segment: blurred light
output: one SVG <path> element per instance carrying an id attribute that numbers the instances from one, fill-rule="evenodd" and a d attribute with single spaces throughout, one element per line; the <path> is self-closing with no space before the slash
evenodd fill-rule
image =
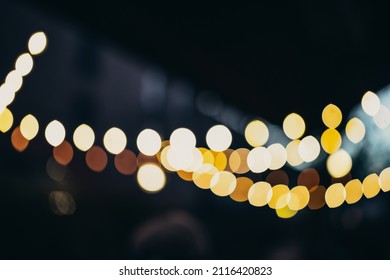
<path id="1" fill-rule="evenodd" d="M 298 212 L 299 211 L 291 210 L 288 206 L 284 206 L 286 207 L 276 209 L 277 216 L 280 218 L 286 219 L 291 218 L 297 214 Z"/>
<path id="2" fill-rule="evenodd" d="M 5 133 L 12 127 L 13 123 L 13 115 L 11 111 L 7 108 L 5 108 L 5 109 L 0 115 L 0 131 L 4 133 Z"/>
<path id="3" fill-rule="evenodd" d="M 231 199 L 237 202 L 244 202 L 248 200 L 248 194 L 249 190 L 253 184 L 253 182 L 250 178 L 244 177 L 238 177 L 237 179 L 237 183 L 236 187 L 232 193 L 230 195 Z"/>
<path id="4" fill-rule="evenodd" d="M 352 204 L 357 202 L 362 198 L 363 194 L 363 188 L 362 184 L 359 179 L 355 179 L 350 181 L 345 185 L 346 197 L 346 201 L 348 204 Z"/>
<path id="5" fill-rule="evenodd" d="M 311 162 L 315 160 L 319 156 L 320 152 L 320 145 L 317 139 L 312 136 L 306 136 L 306 137 L 302 139 L 298 146 L 298 152 L 300 157 L 306 162 Z"/>
<path id="6" fill-rule="evenodd" d="M 310 194 L 306 186 L 297 186 L 293 188 L 292 188 L 289 194 L 290 196 L 288 200 L 288 207 L 292 210 L 298 211 L 304 208 L 308 205 L 310 198 Z"/>
<path id="7" fill-rule="evenodd" d="M 161 148 L 162 141 L 160 135 L 155 131 L 151 129 L 144 129 L 138 136 L 136 141 L 139 151 L 144 154 L 150 156 L 152 156 L 158 153 L 158 152 Z"/>
<path id="8" fill-rule="evenodd" d="M 186 128 L 179 128 L 172 132 L 172 133 L 170 137 L 170 143 L 171 147 L 174 147 L 181 150 L 191 150 L 191 152 L 196 145 L 196 138 L 193 132 L 190 130 Z"/>
<path id="9" fill-rule="evenodd" d="M 261 207 L 266 205 L 271 199 L 273 191 L 271 186 L 269 183 L 265 182 L 258 182 L 254 184 L 253 184 L 249 190 L 248 195 L 248 199 L 250 204 L 257 207 Z"/>
<path id="10" fill-rule="evenodd" d="M 287 185 L 279 184 L 272 187 L 272 196 L 268 203 L 269 207 L 273 209 L 282 208 L 286 206 L 288 202 L 287 200 L 287 196 L 289 192 L 290 191 L 288 186 Z"/>
<path id="11" fill-rule="evenodd" d="M 304 120 L 301 116 L 295 113 L 290 113 L 284 120 L 283 125 L 283 129 L 286 136 L 293 140 L 300 138 L 304 133 L 306 128 Z"/>
<path id="12" fill-rule="evenodd" d="M 31 139 L 35 138 L 38 133 L 39 129 L 39 124 L 37 120 L 33 115 L 29 114 L 30 115 L 26 115 L 22 120 L 20 124 L 20 127 L 22 135 L 28 140 L 33 140 Z"/>
<path id="13" fill-rule="evenodd" d="M 145 164 L 139 168 L 137 175 L 137 180 L 141 188 L 145 191 L 149 193 L 154 193 L 160 191 L 165 186 L 166 180 L 165 174 L 162 169 L 158 166 L 154 164 Z"/>
<path id="14" fill-rule="evenodd" d="M 325 196 L 325 200 L 329 208 L 334 208 L 338 207 L 344 203 L 346 196 L 346 192 L 344 186 L 340 183 L 335 183 L 330 186 L 326 191 Z"/>
<path id="15" fill-rule="evenodd" d="M 346 128 L 346 134 L 349 140 L 354 143 L 356 144 L 358 143 L 364 138 L 366 129 L 364 123 L 359 119 L 355 117 L 356 118 L 353 118 L 347 123 Z"/>
<path id="16" fill-rule="evenodd" d="M 213 177 L 218 171 L 218 169 L 214 166 L 210 164 L 203 164 L 199 169 L 193 172 L 193 178 L 192 178 L 196 186 L 197 186 L 202 189 L 209 189 L 210 187 L 211 181 Z"/>
<path id="17" fill-rule="evenodd" d="M 305 186 L 309 189 L 314 186 L 318 186 L 320 183 L 320 178 L 319 174 L 316 169 L 312 168 L 307 168 L 300 173 L 297 180 L 297 184 L 301 186 Z"/>
<path id="18" fill-rule="evenodd" d="M 269 166 L 269 169 L 272 170 L 276 170 L 281 168 L 286 164 L 287 158 L 287 153 L 285 149 L 281 144 L 277 143 L 270 145 L 267 149 L 269 152 L 271 156 L 271 162 Z"/>
<path id="19" fill-rule="evenodd" d="M 215 125 L 209 129 L 206 135 L 206 141 L 211 150 L 218 152 L 220 152 L 224 151 L 229 148 L 232 142 L 232 135 L 230 131 L 226 126 L 222 125 Z"/>
<path id="20" fill-rule="evenodd" d="M 29 141 L 24 137 L 23 136 L 20 131 L 20 127 L 18 125 L 13 131 L 11 137 L 11 141 L 12 145 L 18 152 L 22 152 L 28 147 Z"/>
<path id="21" fill-rule="evenodd" d="M 51 209 L 52 210 L 54 214 L 62 216 L 63 215 L 71 215 L 75 213 L 76 209 L 76 204 L 71 194 L 67 192 L 63 191 L 54 191 L 50 193 L 49 198 L 49 202 Z"/>
<path id="22" fill-rule="evenodd" d="M 15 97 L 15 93 L 11 87 L 11 86 L 7 84 L 4 84 L 0 86 L 0 113 L 8 106 L 13 102 Z"/>
<path id="23" fill-rule="evenodd" d="M 113 127 L 108 130 L 105 134 L 103 140 L 104 145 L 107 151 L 111 153 L 112 154 L 118 154 L 122 152 L 125 148 L 127 143 L 127 139 L 125 133 L 120 129 L 116 127 Z"/>
<path id="24" fill-rule="evenodd" d="M 202 166 L 203 162 L 203 157 L 202 153 L 199 149 L 195 148 L 193 150 L 192 161 L 189 167 L 184 169 L 184 171 L 188 172 L 192 172 L 197 170 Z"/>
<path id="25" fill-rule="evenodd" d="M 17 92 L 21 88 L 23 83 L 23 79 L 19 72 L 18 72 L 15 70 L 11 71 L 11 73 L 10 71 L 5 80 L 5 83 L 8 88 L 14 92 Z"/>
<path id="26" fill-rule="evenodd" d="M 33 60 L 30 54 L 29 53 L 25 53 L 21 55 L 20 55 L 16 61 L 15 65 L 15 69 L 21 76 L 25 76 L 29 74 L 31 71 L 33 67 Z"/>
<path id="27" fill-rule="evenodd" d="M 203 163 L 215 164 L 214 163 L 215 160 L 214 153 L 206 148 L 199 148 L 200 152 L 201 151 L 203 159 Z"/>
<path id="28" fill-rule="evenodd" d="M 160 163 L 157 157 L 158 156 L 148 156 L 141 153 L 139 153 L 137 157 L 137 163 L 138 167 L 139 167 L 145 164 L 149 163 L 153 163 L 159 166 L 160 166 Z"/>
<path id="29" fill-rule="evenodd" d="M 50 157 L 48 161 L 47 160 L 46 169 L 47 173 L 51 179 L 52 179 L 59 182 L 63 180 L 65 178 L 67 170 L 66 166 L 61 165 L 57 163 L 53 157 Z"/>
<path id="30" fill-rule="evenodd" d="M 380 191 L 380 187 L 379 178 L 377 174 L 373 173 L 369 175 L 363 180 L 363 193 L 367 199 L 372 198 L 376 196 Z"/>
<path id="31" fill-rule="evenodd" d="M 44 32 L 37 32 L 32 35 L 29 40 L 28 45 L 29 52 L 33 55 L 36 55 L 41 53 L 45 49 L 47 44 L 47 40 L 46 36 Z"/>
<path id="32" fill-rule="evenodd" d="M 270 151 L 267 148 L 263 147 L 257 147 L 252 149 L 249 153 L 247 157 L 247 164 L 250 170 L 255 173 L 260 173 L 265 171 L 270 167 L 272 160 Z"/>
<path id="33" fill-rule="evenodd" d="M 171 145 L 167 152 L 167 158 L 169 165 L 175 169 L 176 170 L 184 170 L 189 169 L 194 161 L 194 151 L 196 148 L 189 149 L 187 150 L 183 150 Z"/>
<path id="34" fill-rule="evenodd" d="M 231 172 L 225 171 L 220 171 L 213 175 L 213 176 L 210 182 L 210 188 L 212 192 L 218 196 L 227 196 L 231 194 L 234 190 L 236 188 L 237 182 L 236 178 Z"/>
<path id="35" fill-rule="evenodd" d="M 374 122 L 379 128 L 384 129 L 390 124 L 390 112 L 388 108 L 382 105 L 381 105 L 379 110 L 376 115 L 375 113 L 374 120 Z"/>
<path id="36" fill-rule="evenodd" d="M 262 122 L 258 120 L 254 120 L 247 125 L 245 131 L 245 137 L 247 142 L 253 147 L 257 147 L 262 146 L 268 141 L 269 135 L 269 131 L 266 125 Z"/>
<path id="37" fill-rule="evenodd" d="M 178 176 L 182 179 L 186 181 L 192 182 L 192 177 L 193 173 L 192 172 L 188 172 L 183 170 L 178 170 L 180 171 L 177 171 Z"/>
<path id="38" fill-rule="evenodd" d="M 335 178 L 339 178 L 344 176 L 350 172 L 352 167 L 352 161 L 351 157 L 347 151 L 341 149 L 339 150 L 328 157 L 326 164 L 327 169 L 330 175 Z"/>
<path id="39" fill-rule="evenodd" d="M 247 159 L 249 155 L 250 151 L 248 149 L 244 148 L 240 148 L 232 152 L 232 153 L 229 158 L 229 164 L 230 168 L 234 173 L 241 174 L 247 173 L 249 170 Z"/>
<path id="40" fill-rule="evenodd" d="M 287 162 L 292 166 L 297 166 L 303 163 L 303 160 L 299 154 L 298 148 L 300 143 L 300 140 L 293 140 L 288 144 L 286 148 L 287 156 Z"/>
<path id="41" fill-rule="evenodd" d="M 364 111 L 367 115 L 371 116 L 375 116 L 378 112 L 380 109 L 380 101 L 377 95 L 374 93 L 370 91 L 367 91 L 362 98 L 361 104 Z"/>
<path id="42" fill-rule="evenodd" d="M 342 143 L 342 139 L 340 134 L 336 129 L 330 128 L 326 130 L 322 133 L 321 140 L 321 144 L 325 152 L 329 154 L 331 154 L 335 152 L 340 148 Z"/>
<path id="43" fill-rule="evenodd" d="M 221 152 L 217 152 L 216 154 L 215 152 L 215 157 L 214 164 L 216 168 L 220 171 L 226 170 L 225 169 L 227 165 L 227 158 L 225 154 L 226 153 Z"/>
<path id="44" fill-rule="evenodd" d="M 317 186 L 311 187 L 309 191 L 310 195 L 310 200 L 308 204 L 308 207 L 312 210 L 316 210 L 321 208 L 326 204 L 325 197 L 326 189 L 324 186 L 321 185 Z"/>
<path id="45" fill-rule="evenodd" d="M 85 157 L 87 166 L 93 171 L 96 172 L 101 172 L 106 168 L 108 159 L 106 152 L 100 147 L 96 146 L 92 146 L 87 152 Z"/>
<path id="46" fill-rule="evenodd" d="M 277 170 L 275 171 L 271 171 L 267 176 L 265 181 L 272 185 L 273 186 L 279 184 L 289 185 L 289 178 L 287 173 L 283 170 Z"/>
<path id="47" fill-rule="evenodd" d="M 379 176 L 380 182 L 380 186 L 382 190 L 382 191 L 386 192 L 390 190 L 390 167 L 383 169 Z"/>
<path id="48" fill-rule="evenodd" d="M 74 153 L 71 145 L 68 141 L 64 140 L 60 145 L 53 148 L 53 156 L 54 158 L 57 162 L 58 163 L 65 166 L 69 164 L 73 158 Z"/>
<path id="49" fill-rule="evenodd" d="M 76 147 L 80 150 L 84 152 L 88 150 L 93 146 L 95 139 L 95 135 L 93 129 L 89 126 L 85 124 L 80 124 L 82 125 L 78 126 L 74 132 L 73 137 L 73 141 Z"/>
<path id="50" fill-rule="evenodd" d="M 48 143 L 53 146 L 55 147 L 59 145 L 64 141 L 66 133 L 64 126 L 59 122 L 60 121 L 54 120 L 47 125 L 45 132 L 45 137 Z"/>
<path id="51" fill-rule="evenodd" d="M 171 146 L 169 145 L 165 147 L 164 147 L 162 151 L 161 152 L 160 159 L 161 163 L 166 170 L 170 171 L 172 172 L 177 170 L 174 168 L 169 164 L 167 154 Z"/>
<path id="52" fill-rule="evenodd" d="M 328 104 L 324 109 L 322 113 L 322 119 L 324 124 L 329 128 L 333 129 L 337 128 L 340 124 L 342 120 L 342 113 L 340 109 L 335 105 L 333 104 Z"/>

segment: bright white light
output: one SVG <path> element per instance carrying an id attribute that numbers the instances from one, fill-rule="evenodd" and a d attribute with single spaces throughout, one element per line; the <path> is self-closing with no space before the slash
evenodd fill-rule
<path id="1" fill-rule="evenodd" d="M 277 143 L 271 145 L 267 148 L 271 156 L 271 163 L 269 167 L 270 170 L 276 170 L 281 168 L 286 164 L 287 160 L 287 154 L 286 150 L 281 144 Z"/>
<path id="2" fill-rule="evenodd" d="M 381 105 L 379 111 L 375 114 L 374 118 L 374 122 L 379 128 L 384 129 L 390 124 L 390 110 L 385 106 Z"/>
<path id="3" fill-rule="evenodd" d="M 95 140 L 95 135 L 93 129 L 89 126 L 85 124 L 83 124 L 76 128 L 76 129 L 73 135 L 73 140 L 75 145 L 79 150 L 84 151 L 84 152 L 89 150 L 93 145 Z"/>
<path id="4" fill-rule="evenodd" d="M 298 146 L 298 152 L 301 158 L 306 162 L 311 162 L 313 161 L 319 156 L 321 148 L 319 143 L 317 139 L 315 137 L 311 136 L 305 136 L 301 141 Z"/>
<path id="5" fill-rule="evenodd" d="M 17 92 L 21 88 L 23 83 L 23 79 L 19 72 L 18 73 L 15 69 L 8 74 L 6 78 L 5 83 L 7 87 L 14 92 Z"/>
<path id="6" fill-rule="evenodd" d="M 28 47 L 29 51 L 32 55 L 36 55 L 41 53 L 46 47 L 47 43 L 47 39 L 45 33 L 43 32 L 37 32 L 31 36 L 28 43 Z"/>
<path id="7" fill-rule="evenodd" d="M 64 141 L 66 133 L 64 126 L 59 121 L 55 120 L 48 124 L 45 130 L 45 135 L 47 142 L 51 145 L 55 147 L 58 146 Z"/>
<path id="8" fill-rule="evenodd" d="M 15 69 L 21 76 L 25 76 L 29 74 L 31 71 L 33 67 L 33 60 L 30 54 L 29 53 L 25 53 L 21 55 L 20 55 L 16 61 L 15 65 Z"/>
<path id="9" fill-rule="evenodd" d="M 172 132 L 172 133 L 170 137 L 170 146 L 181 150 L 191 150 L 191 152 L 196 145 L 196 138 L 193 132 L 190 130 L 186 128 L 179 128 Z"/>
<path id="10" fill-rule="evenodd" d="M 162 169 L 158 166 L 154 164 L 145 164 L 139 168 L 137 175 L 137 179 L 139 184 L 141 188 L 147 192 L 154 193 L 160 191 L 165 185 L 166 179 L 165 174 Z"/>
<path id="11" fill-rule="evenodd" d="M 252 172 L 256 173 L 260 173 L 266 171 L 269 167 L 271 164 L 271 155 L 269 151 L 269 150 L 264 147 L 256 147 L 250 151 L 247 158 L 247 162 L 248 166 Z"/>
<path id="12" fill-rule="evenodd" d="M 232 135 L 230 131 L 226 126 L 222 125 L 216 125 L 212 127 L 211 127 L 207 133 L 206 136 L 206 141 L 211 150 L 218 152 L 221 152 L 227 150 L 230 146 L 232 142 Z"/>
<path id="13" fill-rule="evenodd" d="M 121 129 L 114 127 L 110 129 L 105 133 L 103 140 L 104 145 L 108 152 L 112 153 L 113 154 L 118 154 L 122 152 L 125 148 L 127 143 L 127 139 L 125 134 Z"/>
<path id="14" fill-rule="evenodd" d="M 155 131 L 151 129 L 145 129 L 138 135 L 137 140 L 137 146 L 140 152 L 146 155 L 151 156 L 152 156 L 158 153 L 161 148 L 162 141 L 160 135 Z"/>
<path id="15" fill-rule="evenodd" d="M 375 116 L 380 109 L 380 101 L 378 96 L 374 93 L 370 91 L 367 91 L 362 98 L 361 104 L 364 111 L 364 112 L 370 116 Z"/>

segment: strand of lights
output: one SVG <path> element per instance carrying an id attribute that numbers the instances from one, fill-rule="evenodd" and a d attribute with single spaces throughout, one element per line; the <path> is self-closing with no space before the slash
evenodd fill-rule
<path id="1" fill-rule="evenodd" d="M 346 183 L 334 182 L 326 190 L 320 183 L 318 172 L 305 170 L 298 176 L 298 185 L 290 189 L 288 178 L 274 183 L 271 174 L 278 171 L 287 163 L 294 167 L 306 162 L 313 162 L 318 158 L 322 149 L 329 154 L 326 164 L 328 171 L 333 178 L 341 178 L 348 174 L 352 167 L 352 160 L 349 154 L 341 148 L 342 144 L 341 136 L 337 129 L 342 120 L 341 109 L 331 103 L 322 111 L 322 120 L 327 128 L 321 136 L 321 143 L 312 135 L 303 136 L 306 129 L 305 120 L 295 112 L 286 117 L 283 123 L 283 130 L 286 136 L 292 140 L 286 147 L 276 142 L 264 148 L 269 138 L 269 130 L 261 120 L 250 121 L 245 130 L 245 137 L 252 150 L 242 148 L 235 150 L 229 149 L 232 142 L 232 134 L 226 126 L 216 125 L 209 130 L 206 136 L 206 142 L 210 149 L 196 147 L 196 138 L 192 131 L 186 128 L 179 128 L 172 132 L 169 141 L 163 141 L 156 131 L 149 129 L 142 131 L 137 138 L 137 146 L 141 153 L 137 156 L 131 151 L 126 149 L 127 137 L 121 129 L 114 127 L 108 130 L 103 137 L 104 148 L 115 157 L 114 162 L 119 173 L 126 175 L 134 174 L 137 170 L 137 180 L 142 189 L 151 193 L 160 191 L 166 184 L 166 172 L 176 172 L 182 180 L 193 181 L 199 188 L 209 189 L 218 196 L 229 196 L 234 200 L 240 202 L 248 201 L 254 206 L 258 207 L 267 205 L 276 210 L 278 217 L 289 218 L 307 206 L 311 209 L 319 209 L 326 204 L 332 208 L 341 206 L 345 201 L 349 204 L 355 203 L 363 197 L 370 198 L 375 197 L 381 190 L 385 192 L 390 190 L 390 168 L 385 169 L 379 174 L 370 174 L 361 182 L 357 179 L 350 178 Z M 7 132 L 13 125 L 13 116 L 8 107 L 23 84 L 23 79 L 33 68 L 32 56 L 40 53 L 46 48 L 47 40 L 43 31 L 32 35 L 28 43 L 29 53 L 22 54 L 15 63 L 15 69 L 8 74 L 4 84 L 0 88 L 0 131 Z M 56 168 L 55 164 L 65 167 L 71 162 L 74 153 L 72 145 L 66 141 L 66 129 L 57 119 L 46 125 L 45 134 L 46 140 L 53 148 L 53 158 L 48 160 L 47 171 L 54 180 L 62 180 L 67 169 Z M 81 151 L 86 152 L 85 157 L 86 163 L 90 169 L 96 172 L 104 171 L 109 157 L 102 147 L 94 146 L 95 136 L 93 129 L 86 124 L 82 124 L 73 132 L 73 143 Z M 39 122 L 33 115 L 27 115 L 13 131 L 11 138 L 12 144 L 17 151 L 24 151 L 39 131 Z M 378 96 L 372 92 L 367 92 L 362 99 L 362 107 L 365 113 L 372 117 L 376 125 L 383 129 L 390 123 L 390 111 L 380 103 Z M 365 126 L 358 118 L 352 118 L 346 125 L 346 137 L 353 143 L 359 143 L 365 136 Z M 64 209 L 66 205 L 73 205 L 71 195 L 65 192 L 53 192 L 49 197 L 61 214 L 74 212 L 74 208 Z M 248 172 L 261 173 L 271 169 L 266 181 L 254 182 L 249 178 L 237 176 Z M 65 205 L 61 205 L 60 201 L 69 201 Z"/>

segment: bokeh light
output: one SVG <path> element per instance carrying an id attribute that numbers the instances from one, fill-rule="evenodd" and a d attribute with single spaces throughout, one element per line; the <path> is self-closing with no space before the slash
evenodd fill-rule
<path id="1" fill-rule="evenodd" d="M 105 169 L 107 165 L 108 159 L 106 152 L 100 147 L 96 146 L 92 146 L 87 152 L 85 156 L 87 166 L 93 171 L 96 172 L 101 172 Z"/>
<path id="2" fill-rule="evenodd" d="M 166 179 L 165 174 L 162 169 L 158 166 L 154 164 L 146 164 L 142 166 L 138 169 L 137 176 L 137 180 L 142 190 L 143 190 L 149 193 L 154 193 L 158 192 L 163 189 L 166 183 Z"/>
<path id="3" fill-rule="evenodd" d="M 76 203 L 74 199 L 70 193 L 63 191 L 52 191 L 49 196 L 49 204 L 54 214 L 62 216 L 65 215 L 71 215 L 75 213 L 76 209 Z"/>
<path id="4" fill-rule="evenodd" d="M 283 126 L 283 130 L 287 137 L 288 137 L 293 140 L 300 138 L 304 133 L 305 132 L 306 126 L 303 118 L 299 115 L 295 113 L 291 113 L 284 119 Z"/>
<path id="5" fill-rule="evenodd" d="M 282 208 L 286 206 L 288 202 L 288 196 L 287 196 L 289 192 L 290 191 L 288 186 L 287 185 L 279 184 L 272 187 L 272 196 L 268 203 L 269 207 L 273 209 Z"/>
<path id="6" fill-rule="evenodd" d="M 136 140 L 137 146 L 140 152 L 146 155 L 151 156 L 152 156 L 158 153 L 158 152 L 161 148 L 162 142 L 160 135 L 154 130 L 150 129 L 143 129 L 145 130 L 141 131 Z"/>
<path id="7" fill-rule="evenodd" d="M 379 176 L 380 182 L 380 186 L 382 190 L 382 191 L 386 192 L 390 190 L 390 167 L 388 167 L 381 171 L 380 175 Z"/>
<path id="8" fill-rule="evenodd" d="M 72 160 L 74 155 L 74 152 L 72 146 L 68 141 L 64 140 L 61 144 L 53 148 L 53 156 L 54 158 L 57 162 L 58 163 L 65 166 L 69 164 Z"/>
<path id="9" fill-rule="evenodd" d="M 329 128 L 333 129 L 337 128 L 340 124 L 342 120 L 342 113 L 340 109 L 335 105 L 333 104 L 329 104 L 323 109 L 322 114 L 322 119 L 324 124 Z"/>
<path id="10" fill-rule="evenodd" d="M 6 107 L 2 113 L 0 113 L 0 131 L 4 133 L 11 129 L 14 120 L 12 112 L 7 108 Z"/>
<path id="11" fill-rule="evenodd" d="M 62 123 L 56 120 L 54 120 L 48 124 L 45 130 L 45 137 L 48 143 L 53 146 L 55 147 L 59 145 L 64 141 L 66 133 L 65 129 Z"/>
<path id="12" fill-rule="evenodd" d="M 320 152 L 320 145 L 318 141 L 315 137 L 311 136 L 305 136 L 300 142 L 298 146 L 298 152 L 300 157 L 306 162 L 311 162 L 315 160 L 319 156 Z"/>
<path id="13" fill-rule="evenodd" d="M 244 177 L 238 177 L 236 181 L 237 182 L 236 187 L 232 193 L 230 195 L 231 199 L 237 202 L 244 202 L 248 200 L 248 194 L 249 190 L 253 184 L 253 182 L 250 178 Z"/>
<path id="14" fill-rule="evenodd" d="M 286 150 L 281 144 L 277 143 L 271 145 L 266 149 L 268 150 L 271 157 L 271 161 L 269 167 L 270 170 L 276 170 L 281 168 L 286 164 L 287 158 L 287 154 Z"/>
<path id="15" fill-rule="evenodd" d="M 21 76 L 25 76 L 29 74 L 31 71 L 33 67 L 33 60 L 32 56 L 28 53 L 23 53 L 25 54 L 20 55 L 16 61 L 15 65 L 15 69 Z"/>
<path id="16" fill-rule="evenodd" d="M 316 169 L 312 168 L 307 168 L 300 173 L 297 180 L 297 185 L 305 186 L 309 189 L 320 184 L 320 178 L 319 174 Z"/>
<path id="17" fill-rule="evenodd" d="M 273 190 L 270 184 L 266 182 L 258 182 L 254 184 L 253 184 L 249 190 L 248 195 L 248 199 L 250 204 L 257 207 L 261 207 L 267 205 L 271 199 Z"/>
<path id="18" fill-rule="evenodd" d="M 5 83 L 8 88 L 14 92 L 16 92 L 20 90 L 22 86 L 23 82 L 23 79 L 19 72 L 15 71 L 17 70 L 12 70 L 14 71 L 8 72 L 10 73 L 6 76 Z"/>
<path id="19" fill-rule="evenodd" d="M 364 111 L 367 115 L 372 116 L 372 117 L 376 115 L 380 109 L 380 101 L 378 96 L 374 93 L 370 91 L 367 91 L 362 98 L 361 104 Z"/>
<path id="20" fill-rule="evenodd" d="M 286 207 L 276 209 L 277 216 L 280 218 L 284 219 L 288 219 L 293 217 L 299 212 L 295 210 L 291 210 L 288 206 L 284 206 Z"/>
<path id="21" fill-rule="evenodd" d="M 351 142 L 356 144 L 358 143 L 364 138 L 366 130 L 365 127 L 364 123 L 359 119 L 355 117 L 356 118 L 353 118 L 347 123 L 346 128 L 346 134 L 348 138 Z"/>
<path id="22" fill-rule="evenodd" d="M 202 166 L 203 162 L 203 155 L 201 151 L 197 148 L 194 148 L 192 158 L 191 156 L 192 161 L 188 168 L 185 168 L 184 171 L 188 172 L 192 172 L 197 170 Z M 220 171 L 224 169 L 219 169 Z M 226 164 L 225 165 L 226 167 Z"/>
<path id="23" fill-rule="evenodd" d="M 314 210 L 320 209 L 321 208 L 326 204 L 325 197 L 326 189 L 324 186 L 320 185 L 312 187 L 311 187 L 309 191 L 310 195 L 310 199 L 308 205 L 309 209 Z"/>
<path id="24" fill-rule="evenodd" d="M 13 131 L 11 137 L 11 143 L 14 148 L 19 152 L 23 152 L 28 146 L 29 142 L 28 138 L 27 140 L 21 133 L 20 128 L 18 125 Z"/>
<path id="25" fill-rule="evenodd" d="M 345 185 L 346 197 L 346 201 L 348 204 L 352 204 L 357 202 L 362 198 L 363 194 L 363 188 L 362 184 L 359 179 L 353 179 L 355 180 L 351 180 Z"/>
<path id="26" fill-rule="evenodd" d="M 228 161 L 226 156 L 224 152 L 215 152 L 214 163 L 215 167 L 220 171 L 222 171 L 226 169 L 227 163 Z M 228 171 L 227 169 L 226 171 Z"/>
<path id="27" fill-rule="evenodd" d="M 28 46 L 29 52 L 33 55 L 37 55 L 44 51 L 46 47 L 47 43 L 47 38 L 44 32 L 35 32 L 30 38 L 28 42 Z"/>
<path id="28" fill-rule="evenodd" d="M 304 208 L 308 205 L 310 198 L 310 194 L 306 186 L 296 186 L 290 190 L 288 202 L 288 207 L 292 210 L 298 211 Z"/>
<path id="29" fill-rule="evenodd" d="M 269 135 L 269 131 L 267 127 L 264 123 L 259 120 L 254 120 L 247 125 L 245 131 L 245 136 L 247 143 L 253 147 L 257 147 L 262 146 L 268 141 Z"/>
<path id="30" fill-rule="evenodd" d="M 340 148 L 342 143 L 342 139 L 340 134 L 336 129 L 330 128 L 326 130 L 322 133 L 321 140 L 321 144 L 323 148 L 323 150 L 329 154 L 331 154 L 335 152 Z"/>
<path id="31" fill-rule="evenodd" d="M 374 123 L 380 128 L 383 129 L 387 128 L 390 123 L 390 110 L 385 106 L 381 105 L 379 110 L 375 115 L 373 119 L 374 119 Z"/>
<path id="32" fill-rule="evenodd" d="M 270 151 L 267 148 L 263 147 L 257 147 L 252 149 L 249 153 L 247 157 L 247 164 L 250 170 L 254 173 L 260 173 L 265 171 L 270 167 L 272 160 Z M 232 158 L 233 153 L 230 157 Z"/>
<path id="33" fill-rule="evenodd" d="M 120 129 L 116 127 L 113 127 L 108 130 L 105 134 L 103 140 L 104 146 L 109 153 L 114 154 L 118 154 L 122 152 L 125 148 L 127 143 L 127 139 L 125 133 Z"/>
<path id="34" fill-rule="evenodd" d="M 344 202 L 346 198 L 346 192 L 344 186 L 340 183 L 335 183 L 330 186 L 326 191 L 325 196 L 325 200 L 329 208 L 335 208 L 341 206 Z"/>
<path id="35" fill-rule="evenodd" d="M 85 124 L 80 124 L 82 125 L 78 126 L 74 132 L 73 137 L 73 141 L 75 145 L 79 150 L 84 151 L 84 152 L 88 150 L 93 146 L 95 139 L 95 135 L 93 129 L 89 126 Z"/>
<path id="36" fill-rule="evenodd" d="M 167 158 L 169 165 L 173 167 L 175 171 L 176 170 L 183 170 L 190 169 L 191 166 L 194 161 L 194 152 L 195 148 L 184 150 L 171 145 L 167 152 Z"/>
<path id="37" fill-rule="evenodd" d="M 193 132 L 190 130 L 186 128 L 179 128 L 175 130 L 171 133 L 170 140 L 170 144 L 171 146 L 180 150 L 192 150 L 196 145 L 196 138 Z"/>
<path id="38" fill-rule="evenodd" d="M 192 177 L 193 181 L 195 185 L 202 189 L 209 189 L 211 185 L 211 181 L 214 175 L 219 172 L 217 168 L 214 166 L 210 164 L 202 164 L 201 168 L 193 172 Z"/>
<path id="39" fill-rule="evenodd" d="M 46 170 L 49 177 L 55 181 L 59 182 L 63 181 L 67 173 L 67 167 L 63 165 L 61 165 L 52 157 L 50 157 L 47 162 L 46 166 Z"/>
<path id="40" fill-rule="evenodd" d="M 237 182 L 236 177 L 231 172 L 225 171 L 220 171 L 213 175 L 213 176 L 210 182 L 210 188 L 213 193 L 219 196 L 227 196 L 231 194 L 234 190 L 236 188 Z"/>
<path id="41" fill-rule="evenodd" d="M 226 126 L 222 125 L 215 125 L 209 129 L 206 135 L 206 140 L 207 144 L 211 150 L 218 152 L 221 152 L 227 150 L 230 146 L 232 142 L 232 135 L 230 131 Z"/>
<path id="42" fill-rule="evenodd" d="M 176 171 L 176 169 L 172 167 L 169 163 L 168 159 L 167 154 L 171 146 L 169 145 L 165 147 L 164 147 L 161 152 L 160 157 L 160 161 L 164 168 L 168 171 L 172 172 Z"/>
<path id="43" fill-rule="evenodd" d="M 22 135 L 28 140 L 33 140 L 31 139 L 35 138 L 38 133 L 39 129 L 39 124 L 37 120 L 33 115 L 29 114 L 30 115 L 26 115 L 22 120 L 20 124 L 20 127 Z"/>
<path id="44" fill-rule="evenodd" d="M 274 170 L 276 171 L 271 171 L 267 176 L 265 180 L 267 182 L 273 186 L 279 184 L 289 185 L 289 178 L 287 173 L 283 170 Z"/>
<path id="45" fill-rule="evenodd" d="M 378 175 L 374 173 L 367 175 L 366 177 L 363 181 L 363 193 L 365 197 L 369 199 L 375 197 L 380 191 L 380 184 Z"/>
<path id="46" fill-rule="evenodd" d="M 335 178 L 339 178 L 344 176 L 350 172 L 352 167 L 352 161 L 351 157 L 348 152 L 342 149 L 341 149 L 329 156 L 326 162 L 326 166 L 328 171 L 331 176 Z"/>
<path id="47" fill-rule="evenodd" d="M 240 148 L 232 152 L 229 158 L 229 165 L 232 172 L 239 174 L 244 174 L 246 173 L 250 170 L 248 164 L 247 160 L 250 152 L 248 149 L 244 148 Z"/>
<path id="48" fill-rule="evenodd" d="M 287 162 L 292 166 L 297 166 L 303 163 L 304 162 L 300 155 L 299 154 L 298 148 L 300 143 L 300 140 L 293 140 L 286 146 L 287 158 Z"/>

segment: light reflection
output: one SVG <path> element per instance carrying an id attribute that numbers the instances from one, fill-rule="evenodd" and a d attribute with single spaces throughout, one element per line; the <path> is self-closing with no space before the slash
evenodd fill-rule
<path id="1" fill-rule="evenodd" d="M 49 204 L 54 214 L 62 216 L 63 215 L 71 215 L 75 213 L 76 209 L 76 204 L 71 194 L 67 192 L 63 191 L 54 191 L 50 193 L 49 198 Z"/>
<path id="2" fill-rule="evenodd" d="M 71 145 L 68 141 L 64 140 L 61 144 L 53 148 L 53 156 L 57 163 L 64 166 L 68 165 L 72 160 L 74 154 L 73 149 Z"/>

